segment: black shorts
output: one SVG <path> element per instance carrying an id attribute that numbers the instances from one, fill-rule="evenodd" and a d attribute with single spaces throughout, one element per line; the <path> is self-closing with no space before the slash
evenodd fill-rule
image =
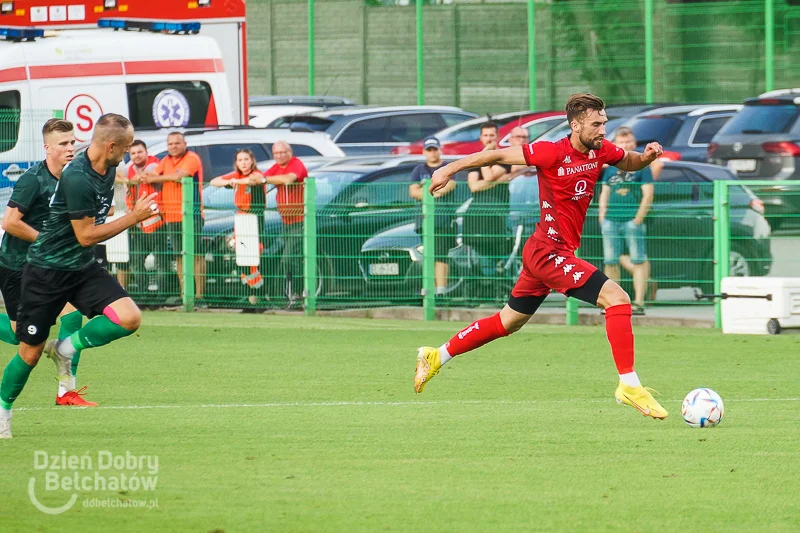
<path id="1" fill-rule="evenodd" d="M 32 346 L 40 344 L 48 338 L 49 332 L 66 304 L 71 303 L 81 314 L 90 318 L 103 314 L 104 309 L 113 302 L 129 296 L 112 275 L 98 263 L 94 262 L 85 269 L 78 271 L 64 271 L 40 268 L 27 264 L 23 270 L 21 288 L 21 295 L 16 333 L 20 341 Z"/>
<path id="2" fill-rule="evenodd" d="M 183 249 L 182 240 L 182 222 L 169 222 L 164 224 L 163 228 L 158 231 L 163 231 L 169 239 L 173 256 L 180 256 Z M 205 252 L 203 248 L 203 241 L 202 237 L 203 221 L 202 217 L 194 217 L 194 255 L 203 255 Z"/>
<path id="3" fill-rule="evenodd" d="M 0 291 L 3 297 L 6 313 L 11 321 L 17 320 L 21 289 L 22 271 L 12 270 L 0 267 Z"/>
<path id="4" fill-rule="evenodd" d="M 447 262 L 449 253 L 449 251 L 457 245 L 456 235 L 452 233 L 450 228 L 443 228 L 441 229 L 437 229 L 434 239 L 434 247 L 435 261 L 440 262 Z"/>

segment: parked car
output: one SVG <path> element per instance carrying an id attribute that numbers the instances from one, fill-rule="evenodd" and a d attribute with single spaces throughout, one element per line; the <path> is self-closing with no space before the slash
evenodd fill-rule
<path id="1" fill-rule="evenodd" d="M 389 154 L 396 147 L 406 146 L 415 141 L 430 135 L 445 128 L 478 116 L 456 107 L 440 106 L 406 106 L 382 107 L 354 106 L 285 117 L 276 120 L 269 124 L 269 128 L 284 128 L 296 131 L 318 131 L 327 133 L 342 150 L 349 155 Z"/>
<path id="2" fill-rule="evenodd" d="M 725 168 L 701 163 L 666 161 L 657 183 L 654 202 L 647 220 L 648 247 L 647 253 L 651 263 L 651 277 L 658 282 L 660 288 L 696 287 L 708 293 L 713 287 L 713 180 L 735 180 L 735 176 Z M 361 271 L 366 273 L 367 286 L 374 292 L 400 294 L 404 291 L 417 291 L 420 286 L 424 250 L 420 236 L 415 232 L 413 224 L 403 223 L 387 229 L 365 242 L 361 251 Z M 763 203 L 746 186 L 735 186 L 731 191 L 731 253 L 730 274 L 736 276 L 762 276 L 769 273 L 772 262 L 770 247 L 770 227 L 763 215 Z M 516 246 L 516 233 L 521 230 L 525 239 L 534 229 L 539 217 L 538 180 L 534 177 L 512 180 L 510 211 L 505 249 L 521 253 Z M 475 263 L 470 261 L 470 237 L 459 230 L 458 245 L 450 251 L 451 272 L 448 289 L 454 296 L 476 279 Z M 587 215 L 580 252 L 582 257 L 602 268 L 602 242 L 596 207 L 594 203 Z M 500 264 L 490 262 L 490 270 L 505 280 L 516 267 L 508 257 Z M 374 263 L 394 263 L 398 264 L 397 275 L 386 275 L 395 269 L 369 267 Z M 492 274 L 488 275 L 479 267 L 485 279 L 492 281 Z M 463 216 L 458 221 L 458 227 L 463 228 Z M 487 254 L 471 254 L 482 258 Z"/>
<path id="3" fill-rule="evenodd" d="M 252 149 L 257 161 L 267 161 L 272 159 L 271 147 L 275 141 L 284 140 L 291 144 L 295 156 L 300 157 L 314 156 L 339 157 L 345 155 L 326 134 L 317 132 L 292 132 L 251 128 L 237 129 L 201 130 L 188 130 L 184 132 L 188 149 L 195 151 L 200 157 L 203 164 L 204 176 L 206 180 L 229 172 L 233 169 L 234 154 L 241 148 Z M 167 131 L 141 136 L 147 144 L 149 152 L 161 159 L 167 154 Z"/>
<path id="4" fill-rule="evenodd" d="M 666 104 L 627 104 L 623 105 L 606 107 L 606 113 L 609 120 L 606 125 L 606 138 L 613 138 L 613 133 L 618 126 L 637 114 L 659 107 L 663 107 Z M 549 130 L 545 132 L 537 138 L 530 138 L 535 141 L 548 141 L 553 142 L 557 141 L 571 133 L 571 128 L 568 122 L 564 120 Z"/>
<path id="5" fill-rule="evenodd" d="M 510 130 L 518 126 L 528 129 L 530 138 L 534 139 L 549 129 L 562 122 L 566 115 L 560 111 L 535 112 L 530 110 L 520 112 L 506 113 L 491 116 L 485 115 L 444 129 L 433 134 L 440 142 L 442 153 L 452 155 L 467 155 L 482 150 L 483 146 L 480 142 L 480 126 L 487 122 L 491 121 L 498 125 L 499 147 L 509 147 Z M 422 154 L 424 137 L 407 146 L 396 147 L 391 151 L 395 154 Z"/>
<path id="6" fill-rule="evenodd" d="M 707 148 L 714 135 L 741 109 L 741 105 L 704 105 L 684 105 L 655 108 L 638 114 L 621 124 L 632 129 L 640 148 L 651 142 L 659 142 L 664 149 L 664 157 L 675 160 L 707 162 Z M 609 139 L 613 139 L 613 134 L 609 134 Z"/>
<path id="7" fill-rule="evenodd" d="M 726 166 L 741 179 L 760 180 L 800 180 L 800 88 L 769 92 L 745 101 L 743 107 L 714 137 L 708 149 L 708 161 L 715 164 Z M 773 227 L 777 229 L 789 216 L 800 214 L 800 183 L 797 187 L 773 186 L 760 186 L 753 189 L 766 203 L 767 215 Z"/>
<path id="8" fill-rule="evenodd" d="M 249 101 L 249 125 L 256 127 L 264 127 L 281 117 L 340 107 L 347 107 L 357 105 L 349 99 L 333 96 L 250 96 Z"/>

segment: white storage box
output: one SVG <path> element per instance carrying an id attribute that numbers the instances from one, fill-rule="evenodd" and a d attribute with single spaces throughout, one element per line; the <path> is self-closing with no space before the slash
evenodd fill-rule
<path id="1" fill-rule="evenodd" d="M 787 328 L 800 328 L 800 278 L 742 277 L 727 277 L 722 280 L 721 293 L 728 296 L 721 300 L 722 329 L 724 333 L 751 334 L 776 334 Z"/>

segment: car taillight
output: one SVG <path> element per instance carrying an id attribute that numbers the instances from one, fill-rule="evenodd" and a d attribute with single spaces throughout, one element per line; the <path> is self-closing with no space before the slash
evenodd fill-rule
<path id="1" fill-rule="evenodd" d="M 679 152 L 671 151 L 663 151 L 661 156 L 659 157 L 662 159 L 674 161 L 677 161 L 681 159 L 681 155 Z"/>
<path id="2" fill-rule="evenodd" d="M 411 150 L 409 146 L 397 146 L 391 150 L 391 154 L 396 155 L 401 155 L 410 154 Z"/>
<path id="3" fill-rule="evenodd" d="M 752 199 L 749 205 L 755 211 L 762 215 L 766 214 L 765 213 L 765 205 L 763 201 L 759 199 Z"/>
<path id="4" fill-rule="evenodd" d="M 792 142 L 770 142 L 762 144 L 762 148 L 766 153 L 777 154 L 785 156 L 793 156 L 795 157 L 800 156 L 800 145 Z"/>
<path id="5" fill-rule="evenodd" d="M 708 160 L 712 159 L 715 152 L 718 148 L 719 147 L 718 143 L 710 143 L 707 148 L 707 156 Z"/>

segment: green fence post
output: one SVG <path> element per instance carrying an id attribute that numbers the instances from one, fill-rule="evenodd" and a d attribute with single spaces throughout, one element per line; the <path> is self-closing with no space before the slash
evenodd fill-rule
<path id="1" fill-rule="evenodd" d="M 535 0 L 528 0 L 527 5 L 528 65 L 529 89 L 529 109 L 533 110 L 537 110 L 536 93 L 537 88 L 536 73 L 536 45 L 535 41 L 536 37 Z"/>
<path id="2" fill-rule="evenodd" d="M 714 182 L 714 193 L 713 216 L 714 228 L 713 232 L 714 238 L 714 294 L 721 294 L 721 280 L 728 275 L 730 268 L 730 235 L 729 212 L 729 190 L 727 181 L 719 180 Z M 715 328 L 721 328 L 721 298 L 715 298 Z"/>
<path id="3" fill-rule="evenodd" d="M 422 276 L 423 314 L 424 320 L 429 321 L 435 319 L 435 247 L 434 241 L 435 237 L 434 198 L 428 191 L 430 184 L 430 179 L 424 181 L 423 190 L 422 206 L 423 252 L 423 272 Z"/>
<path id="4" fill-rule="evenodd" d="M 423 23 L 423 0 L 416 0 L 416 49 L 417 71 L 417 105 L 424 105 L 424 46 Z"/>
<path id="5" fill-rule="evenodd" d="M 303 262 L 304 280 L 305 315 L 314 316 L 316 312 L 317 282 L 317 261 L 316 194 L 315 179 L 310 178 L 305 181 L 304 210 L 304 226 L 303 249 L 304 258 Z"/>
<path id="6" fill-rule="evenodd" d="M 765 79 L 765 90 L 770 91 L 774 89 L 774 34 L 775 30 L 774 25 L 774 0 L 765 0 Z"/>
<path id="7" fill-rule="evenodd" d="M 578 314 L 579 303 L 577 299 L 571 297 L 567 297 L 566 304 L 566 325 L 570 326 L 574 326 L 579 324 L 579 312 Z M 575 250 L 575 257 L 579 257 L 579 250 Z"/>
<path id="8" fill-rule="evenodd" d="M 182 260 L 183 288 L 183 301 L 184 311 L 191 312 L 194 310 L 195 299 L 194 236 L 195 231 L 194 224 L 194 195 L 195 185 L 192 177 L 188 176 L 181 179 L 182 191 L 182 250 L 181 254 Z"/>
<path id="9" fill-rule="evenodd" d="M 314 0 L 308 0 L 308 87 L 309 95 L 313 96 L 315 93 L 315 32 L 314 34 L 315 25 L 314 21 L 315 17 L 315 9 Z"/>
<path id="10" fill-rule="evenodd" d="M 654 50 L 653 27 L 653 0 L 645 0 L 645 61 L 646 103 L 650 104 L 654 102 Z"/>

